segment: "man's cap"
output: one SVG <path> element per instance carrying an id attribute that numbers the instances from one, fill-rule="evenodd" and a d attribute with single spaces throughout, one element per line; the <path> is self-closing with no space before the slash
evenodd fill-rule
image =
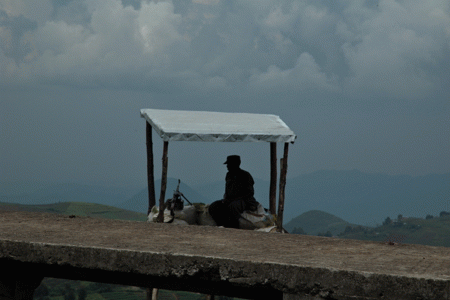
<path id="1" fill-rule="evenodd" d="M 226 162 L 225 160 L 224 164 L 239 164 L 241 163 L 240 156 L 236 155 L 231 155 L 229 157 L 228 155 Z"/>

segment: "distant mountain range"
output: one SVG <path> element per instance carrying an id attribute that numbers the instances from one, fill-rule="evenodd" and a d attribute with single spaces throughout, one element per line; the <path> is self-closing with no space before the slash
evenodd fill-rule
<path id="1" fill-rule="evenodd" d="M 87 185 L 72 183 L 47 183 L 17 182 L 11 183 L 5 182 L 0 182 L 0 202 L 5 202 L 21 204 L 29 204 L 33 205 L 40 204 L 49 204 L 61 202 L 88 202 L 109 205 L 115 205 L 133 196 L 139 189 L 134 188 L 112 187 L 108 187 L 93 185 Z"/>
<path id="2" fill-rule="evenodd" d="M 370 174 L 353 170 L 351 171 L 320 171 L 291 178 L 287 180 L 284 222 L 286 226 L 290 220 L 306 212 L 319 210 L 328 213 L 352 223 L 370 226 L 381 224 L 386 217 L 395 218 L 399 213 L 404 216 L 423 218 L 427 215 L 438 215 L 442 211 L 450 211 L 450 174 L 437 174 L 415 177 L 403 175 L 395 176 L 383 174 Z M 142 213 L 146 213 L 148 206 L 148 193 L 146 187 L 138 188 L 105 187 L 74 184 L 70 183 L 61 184 L 0 183 L 0 202 L 24 204 L 48 204 L 62 202 L 88 202 L 114 206 Z M 222 197 L 224 192 L 224 181 L 220 181 L 191 187 L 181 181 L 180 190 L 191 202 L 210 203 Z M 255 197 L 264 207 L 268 207 L 269 182 L 255 178 Z M 169 178 L 165 198 L 170 198 L 178 183 L 176 179 Z M 158 202 L 160 191 L 160 181 L 156 180 L 155 185 L 156 198 Z"/>

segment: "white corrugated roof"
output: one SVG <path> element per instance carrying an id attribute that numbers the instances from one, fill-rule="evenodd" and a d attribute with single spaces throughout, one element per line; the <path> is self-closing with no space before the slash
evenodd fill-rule
<path id="1" fill-rule="evenodd" d="M 276 115 L 262 114 L 236 113 L 211 112 L 201 111 L 179 111 L 173 110 L 141 109 L 141 117 L 145 118 L 160 136 L 165 141 L 194 141 L 217 142 L 295 142 L 296 136 L 293 131 Z"/>

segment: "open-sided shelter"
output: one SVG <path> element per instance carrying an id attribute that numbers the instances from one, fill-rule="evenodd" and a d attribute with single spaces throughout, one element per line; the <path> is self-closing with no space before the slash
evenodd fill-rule
<path id="1" fill-rule="evenodd" d="M 270 144 L 270 178 L 269 209 L 271 213 L 277 215 L 277 227 L 281 230 L 283 218 L 288 153 L 289 143 L 294 143 L 296 136 L 292 130 L 276 115 L 266 114 L 232 113 L 197 111 L 185 111 L 150 109 L 140 109 L 141 117 L 145 118 L 146 122 L 147 166 L 149 202 L 148 214 L 156 202 L 154 180 L 154 166 L 152 132 L 152 127 L 163 140 L 164 144 L 163 148 L 161 188 L 159 201 L 160 209 L 159 221 L 162 221 L 162 214 L 165 196 L 167 180 L 167 167 L 168 161 L 167 157 L 169 141 L 227 142 L 266 142 Z M 280 173 L 278 205 L 278 214 L 276 209 L 277 161 L 276 143 L 284 143 L 284 151 L 280 166 Z"/>

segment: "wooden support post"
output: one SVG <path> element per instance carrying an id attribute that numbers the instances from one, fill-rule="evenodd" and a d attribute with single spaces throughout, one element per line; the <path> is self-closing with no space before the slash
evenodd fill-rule
<path id="1" fill-rule="evenodd" d="M 167 174 L 168 156 L 167 158 L 168 150 L 168 141 L 164 141 L 163 153 L 162 162 L 162 168 L 161 187 L 159 203 L 159 209 L 158 222 L 163 223 L 164 221 L 164 208 L 165 196 L 167 181 Z"/>
<path id="2" fill-rule="evenodd" d="M 156 300 L 158 299 L 159 289 L 154 288 L 152 294 L 152 300 Z"/>
<path id="3" fill-rule="evenodd" d="M 277 230 L 282 233 L 283 227 L 283 216 L 284 208 L 285 192 L 286 178 L 287 170 L 288 150 L 289 144 L 285 142 L 284 149 L 284 155 L 282 159 L 281 158 L 280 169 L 281 167 L 280 173 L 279 194 L 279 200 L 277 220 Z"/>
<path id="4" fill-rule="evenodd" d="M 276 196 L 277 174 L 277 159 L 276 154 L 277 150 L 277 146 L 275 142 L 271 142 L 270 145 L 270 182 L 269 203 L 269 209 L 271 214 L 275 215 L 276 213 Z"/>
<path id="5" fill-rule="evenodd" d="M 146 123 L 146 137 L 147 159 L 147 172 L 148 194 L 148 208 L 147 215 L 149 215 L 153 206 L 155 206 L 156 202 L 155 192 L 154 177 L 154 161 L 153 150 L 152 133 L 152 129 L 151 125 L 147 122 Z"/>

